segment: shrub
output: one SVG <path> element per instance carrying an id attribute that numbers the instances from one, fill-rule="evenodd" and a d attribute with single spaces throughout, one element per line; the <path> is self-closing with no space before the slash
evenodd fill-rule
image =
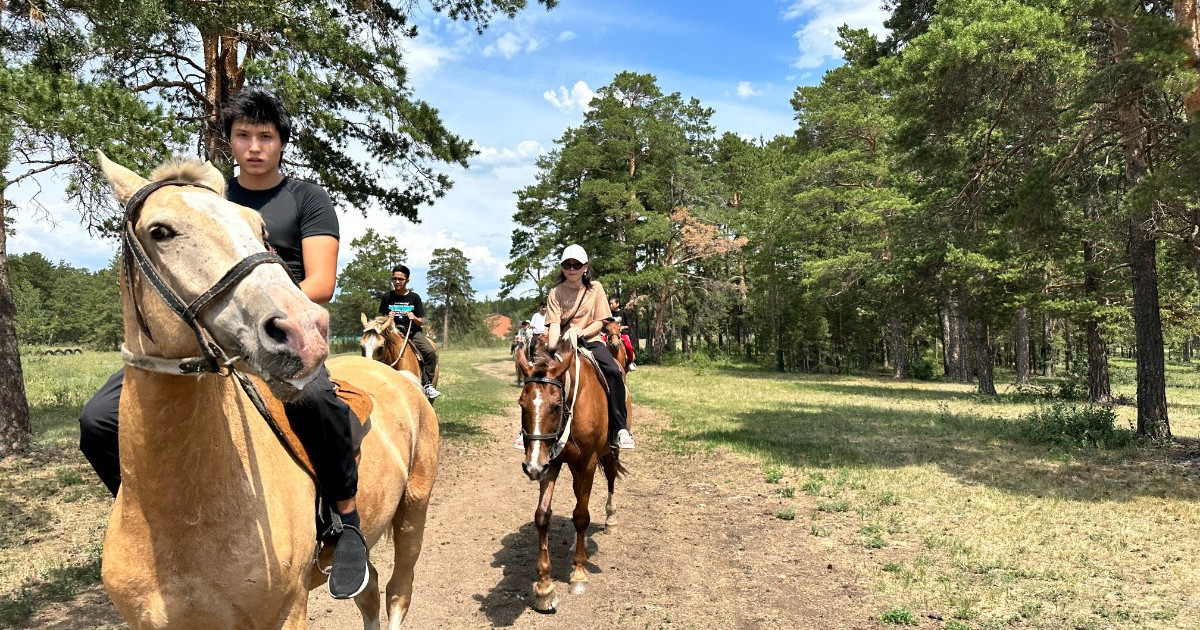
<path id="1" fill-rule="evenodd" d="M 916 626 L 919 622 L 915 614 L 911 610 L 901 607 L 885 610 L 880 616 L 880 621 L 887 624 Z"/>
<path id="2" fill-rule="evenodd" d="M 1133 430 L 1115 427 L 1116 417 L 1112 407 L 1107 406 L 1058 402 L 1022 416 L 1014 422 L 1017 436 L 1033 443 L 1065 447 L 1124 448 L 1134 443 L 1136 436 Z"/>
<path id="3" fill-rule="evenodd" d="M 921 358 L 913 361 L 909 367 L 909 373 L 912 378 L 924 381 L 929 381 L 933 379 L 934 375 L 934 364 L 929 359 Z"/>

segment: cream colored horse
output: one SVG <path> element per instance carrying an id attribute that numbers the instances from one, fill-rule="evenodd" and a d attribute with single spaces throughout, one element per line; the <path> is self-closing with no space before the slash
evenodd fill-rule
<path id="1" fill-rule="evenodd" d="M 378 316 L 373 319 L 368 319 L 365 313 L 360 313 L 363 331 L 360 341 L 360 349 L 362 356 L 370 358 L 388 365 L 398 371 L 408 371 L 420 380 L 422 371 L 422 365 L 419 354 L 414 346 L 407 341 L 407 334 L 401 332 L 393 317 L 389 315 Z M 435 388 L 439 380 L 440 363 L 435 369 L 432 381 Z"/>
<path id="2" fill-rule="evenodd" d="M 121 488 L 113 506 L 103 550 L 103 585 L 125 620 L 135 629 L 210 630 L 305 629 L 308 591 L 324 583 L 325 578 L 315 567 L 314 484 L 281 444 L 234 379 L 217 374 L 179 375 L 180 359 L 200 354 L 196 335 L 149 284 L 144 267 L 123 288 L 126 368 L 120 407 Z M 372 429 L 362 444 L 357 501 L 369 546 L 390 531 L 395 541 L 395 569 L 387 585 L 388 628 L 398 629 L 410 605 L 414 565 L 420 551 L 430 492 L 436 475 L 439 430 L 433 410 L 413 381 L 378 363 L 358 357 L 340 357 L 326 363 L 331 375 L 367 391 L 373 398 Z M 161 167 L 152 178 L 191 181 L 213 190 L 178 184 L 160 188 L 147 196 L 132 231 L 153 268 L 185 304 L 199 297 L 248 256 L 264 251 L 263 222 L 259 214 L 223 199 L 224 178 L 212 165 L 191 163 Z M 240 355 L 235 367 L 260 378 L 278 398 L 292 399 L 325 360 L 328 315 L 297 288 L 282 264 L 258 264 L 200 312 L 197 321 L 229 355 Z M 119 202 L 124 204 L 149 182 L 142 177 L 99 156 Z M 367 629 L 380 628 L 380 597 L 377 571 L 371 566 L 369 587 L 356 599 Z"/>

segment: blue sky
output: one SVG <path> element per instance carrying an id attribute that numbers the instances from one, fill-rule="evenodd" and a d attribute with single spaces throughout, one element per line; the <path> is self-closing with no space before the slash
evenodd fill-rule
<path id="1" fill-rule="evenodd" d="M 517 191 L 535 181 L 534 160 L 570 127 L 580 125 L 589 96 L 623 70 L 654 75 L 661 90 L 695 98 L 715 112 L 712 120 L 719 133 L 729 131 L 748 137 L 771 137 L 794 130 L 790 100 L 795 87 L 818 83 L 825 70 L 841 62 L 835 30 L 844 23 L 880 34 L 885 17 L 880 0 L 562 0 L 552 12 L 533 5 L 514 20 L 496 20 L 481 37 L 469 27 L 446 20 L 426 8 L 414 16 L 421 35 L 407 45 L 415 94 L 439 110 L 449 130 L 474 141 L 480 153 L 467 169 L 447 169 L 456 184 L 446 197 L 420 211 L 421 224 L 375 213 L 365 220 L 356 209 L 341 208 L 343 243 L 340 264 L 350 261 L 349 243 L 369 227 L 396 237 L 407 252 L 416 290 L 421 292 L 433 248 L 458 247 L 469 257 L 477 296 L 496 296 L 507 259 Z M 116 242 L 90 236 L 78 225 L 78 213 L 61 202 L 62 181 L 47 177 L 12 192 L 18 234 L 7 241 L 10 255 L 39 250 L 49 259 L 91 269 L 105 266 L 116 251 Z"/>

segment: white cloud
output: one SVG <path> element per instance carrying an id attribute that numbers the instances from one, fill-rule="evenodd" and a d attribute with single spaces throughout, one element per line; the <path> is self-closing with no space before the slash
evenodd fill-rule
<path id="1" fill-rule="evenodd" d="M 492 165 L 522 163 L 531 163 L 546 150 L 541 143 L 533 140 L 520 141 L 515 148 L 502 147 L 498 149 L 494 147 L 474 146 L 480 153 L 471 161 L 483 164 Z"/>
<path id="2" fill-rule="evenodd" d="M 556 41 L 560 43 L 570 41 L 576 39 L 578 35 L 573 31 L 567 30 L 559 33 L 556 39 Z"/>
<path id="3" fill-rule="evenodd" d="M 827 63 L 841 58 L 842 52 L 836 45 L 838 38 L 837 29 L 844 24 L 854 28 L 867 28 L 877 34 L 882 33 L 882 23 L 890 15 L 882 9 L 878 0 L 796 0 L 787 7 L 782 16 L 784 20 L 800 20 L 802 25 L 793 36 L 798 40 L 799 56 L 792 65 L 801 70 L 819 68 Z"/>
<path id="4" fill-rule="evenodd" d="M 571 113 L 575 111 L 590 111 L 589 103 L 596 95 L 585 82 L 581 80 L 575 83 L 569 91 L 565 86 L 561 86 L 556 90 L 548 91 L 543 94 L 544 99 L 550 103 L 556 108 L 565 113 Z"/>
<path id="5" fill-rule="evenodd" d="M 755 87 L 754 83 L 747 81 L 739 81 L 737 88 L 737 94 L 740 99 L 745 99 L 762 94 L 762 91 Z"/>
<path id="6" fill-rule="evenodd" d="M 423 36 L 407 42 L 404 46 L 405 50 L 404 61 L 408 69 L 409 74 L 415 83 L 423 83 L 432 78 L 445 61 L 456 59 L 456 53 L 450 48 L 443 45 L 431 36 Z"/>
<path id="7" fill-rule="evenodd" d="M 495 42 L 485 47 L 482 54 L 486 57 L 503 56 L 507 61 L 520 53 L 533 53 L 541 47 L 540 41 L 534 36 L 518 33 L 510 30 L 501 35 Z"/>

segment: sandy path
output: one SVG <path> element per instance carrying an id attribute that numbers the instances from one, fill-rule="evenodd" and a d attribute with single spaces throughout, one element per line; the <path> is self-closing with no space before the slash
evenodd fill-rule
<path id="1" fill-rule="evenodd" d="M 619 526 L 605 532 L 602 473 L 590 506 L 593 518 L 588 591 L 580 596 L 568 594 L 569 548 L 574 536 L 569 516 L 575 504 L 565 467 L 557 487 L 550 544 L 560 603 L 556 615 L 541 615 L 530 608 L 530 587 L 535 579 L 536 529 L 532 522 L 538 488 L 519 471 L 521 453 L 510 448 L 519 415 L 515 402 L 506 416 L 485 418 L 483 428 L 491 438 L 485 445 L 444 444 L 414 589 L 414 602 L 404 628 L 428 629 L 510 627 L 515 628 L 875 628 L 855 574 L 834 567 L 819 548 L 823 540 L 809 535 L 803 518 L 786 522 L 775 517 L 781 503 L 756 466 L 724 453 L 681 458 L 665 452 L 653 437 L 667 422 L 650 409 L 635 405 L 633 421 L 640 448 L 621 457 L 631 473 L 617 484 Z M 359 628 L 357 611 L 351 603 L 335 601 L 319 590 L 310 598 L 310 627 L 316 630 Z M 383 579 L 390 575 L 390 547 L 374 554 Z M 511 378 L 508 362 L 481 367 L 499 378 Z M 636 372 L 630 380 L 636 401 Z"/>

